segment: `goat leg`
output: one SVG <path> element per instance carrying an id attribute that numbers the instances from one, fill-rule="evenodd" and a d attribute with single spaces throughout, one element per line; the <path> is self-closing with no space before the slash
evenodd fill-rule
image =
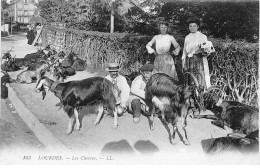
<path id="1" fill-rule="evenodd" d="M 184 140 L 183 138 L 180 134 L 178 130 L 177 131 L 180 137 L 185 145 L 189 145 L 190 143 L 188 139 L 186 129 L 187 123 L 188 107 L 185 105 L 183 105 L 181 109 L 181 120 L 182 128 L 184 132 Z M 176 122 L 177 124 L 177 121 Z"/>
<path id="2" fill-rule="evenodd" d="M 103 105 L 99 105 L 98 108 L 98 115 L 94 123 L 94 125 L 100 124 L 99 123 L 101 118 L 104 111 Z"/>
<path id="3" fill-rule="evenodd" d="M 72 126 L 74 121 L 74 117 L 71 116 L 69 119 L 68 126 L 67 132 L 66 130 L 67 135 L 71 134 L 72 130 Z"/>
<path id="4" fill-rule="evenodd" d="M 117 110 L 116 109 L 113 111 L 114 117 L 113 129 L 116 129 L 118 125 L 118 119 Z"/>
<path id="5" fill-rule="evenodd" d="M 186 127 L 182 127 L 182 128 L 184 132 L 184 138 L 186 139 L 182 139 L 183 143 L 186 145 L 190 145 L 190 143 L 188 139 L 187 134 Z M 180 136 L 179 132 L 178 133 Z"/>
<path id="6" fill-rule="evenodd" d="M 152 108 L 151 115 L 150 119 L 151 123 L 150 129 L 153 130 L 155 129 L 154 121 L 155 107 L 153 104 Z"/>
<path id="7" fill-rule="evenodd" d="M 172 137 L 170 129 L 168 123 L 164 122 L 161 117 L 159 118 L 166 129 L 168 133 L 169 137 L 170 143 L 173 144 L 172 139 Z M 174 140 L 174 137 L 173 138 Z"/>
<path id="8" fill-rule="evenodd" d="M 74 129 L 79 130 L 80 130 L 80 125 L 79 118 L 79 114 L 76 108 L 74 109 L 74 113 L 76 121 L 76 128 Z"/>

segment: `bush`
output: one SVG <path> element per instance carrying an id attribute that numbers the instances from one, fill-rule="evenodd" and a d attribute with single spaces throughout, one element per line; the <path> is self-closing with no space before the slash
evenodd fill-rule
<path id="1" fill-rule="evenodd" d="M 1 37 L 5 37 L 8 36 L 8 32 L 6 31 L 1 31 Z"/>
<path id="2" fill-rule="evenodd" d="M 225 95 L 223 95 L 225 100 L 232 100 L 241 102 L 249 105 L 258 106 L 257 96 L 258 84 L 258 65 L 259 57 L 258 59 L 259 51 L 259 44 L 248 43 L 243 41 L 219 40 L 210 39 L 213 43 L 215 47 L 216 52 L 209 57 L 209 63 L 211 74 L 211 82 L 213 85 L 217 85 L 221 87 L 221 89 L 225 91 Z"/>

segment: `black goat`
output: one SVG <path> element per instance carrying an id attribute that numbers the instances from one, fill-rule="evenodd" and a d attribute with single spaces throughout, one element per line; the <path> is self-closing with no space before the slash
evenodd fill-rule
<path id="1" fill-rule="evenodd" d="M 83 60 L 79 58 L 76 58 L 73 63 L 72 65 L 72 69 L 73 68 L 77 71 L 82 71 L 86 69 L 86 62 Z"/>
<path id="2" fill-rule="evenodd" d="M 31 61 L 31 63 L 35 63 L 39 61 L 47 55 L 45 54 L 44 50 L 38 50 L 38 51 L 34 53 L 28 54 L 23 58 L 28 59 Z M 47 50 L 46 52 L 48 52 Z"/>
<path id="3" fill-rule="evenodd" d="M 1 99 L 5 99 L 8 98 L 8 89 L 6 85 L 6 83 L 10 83 L 14 81 L 12 80 L 7 72 L 1 71 L 3 75 L 1 78 Z"/>
<path id="4" fill-rule="evenodd" d="M 222 128 L 224 128 L 224 126 L 227 126 L 232 129 L 236 132 L 239 132 L 247 135 L 251 133 L 252 132 L 259 130 L 259 111 L 257 108 L 235 101 L 226 101 L 221 99 L 216 96 L 214 96 L 211 94 L 205 94 L 204 97 L 205 102 L 204 103 L 206 108 L 214 113 L 214 115 L 196 115 L 192 117 L 197 118 L 202 118 L 213 119 L 212 124 L 216 125 Z"/>
<path id="5" fill-rule="evenodd" d="M 27 70 L 32 71 L 34 71 L 40 67 L 47 62 L 45 61 L 41 61 L 39 62 L 33 63 L 28 66 Z"/>
<path id="6" fill-rule="evenodd" d="M 149 109 L 151 116 L 151 128 L 154 129 L 154 125 L 153 118 L 156 113 L 157 108 L 158 116 L 159 118 L 167 130 L 171 144 L 173 139 L 174 141 L 175 136 L 175 132 L 177 132 L 184 144 L 189 144 L 185 127 L 186 127 L 187 123 L 186 118 L 187 120 L 188 110 L 190 106 L 189 99 L 192 98 L 191 95 L 194 94 L 194 91 L 189 89 L 191 87 L 182 85 L 179 81 L 174 80 L 173 78 L 168 75 L 161 73 L 156 73 L 150 77 L 146 85 L 145 92 L 145 101 Z M 182 125 L 185 135 L 183 140 L 183 138 L 178 130 L 177 126 L 177 122 L 179 117 L 181 117 Z M 172 136 L 168 124 L 172 124 L 173 128 Z M 159 114 L 158 110 L 161 112 Z M 194 75 L 193 76 L 195 79 Z"/>
<path id="7" fill-rule="evenodd" d="M 20 68 L 25 66 L 26 67 L 30 65 L 31 63 L 31 61 L 27 58 L 12 58 L 11 54 L 9 52 L 7 55 L 7 52 L 4 56 L 4 58 L 8 61 L 6 61 L 8 66 L 11 66 L 6 68 L 15 67 L 15 68 L 18 67 Z"/>
<path id="8" fill-rule="evenodd" d="M 1 63 L 1 68 L 2 70 L 7 72 L 11 72 L 15 71 L 20 70 L 20 67 L 17 66 L 13 60 L 9 60 L 5 61 L 2 65 Z"/>
<path id="9" fill-rule="evenodd" d="M 62 64 L 63 67 L 71 67 L 72 66 L 74 62 L 74 57 L 77 55 L 73 52 L 71 52 L 66 56 L 65 56 L 63 61 Z"/>
<path id="10" fill-rule="evenodd" d="M 259 141 L 258 139 L 259 135 L 259 131 L 255 131 L 246 136 L 238 138 L 234 137 L 222 137 L 209 139 L 205 139 L 201 141 L 202 147 L 204 152 L 208 154 L 217 154 L 227 152 L 231 152 L 250 153 L 258 153 L 259 151 Z"/>
<path id="11" fill-rule="evenodd" d="M 75 116 L 76 120 L 76 129 L 79 130 L 80 128 L 80 123 L 78 117 L 78 110 L 81 106 L 92 105 L 97 105 L 99 113 L 94 124 L 98 124 L 99 123 L 105 108 L 107 108 L 108 112 L 113 112 L 114 116 L 114 122 L 113 127 L 116 128 L 117 126 L 117 113 L 115 110 L 115 106 L 116 102 L 113 83 L 108 80 L 104 78 L 100 77 L 93 77 L 81 80 L 75 81 L 71 81 L 63 83 L 54 82 L 54 81 L 46 77 L 42 77 L 38 82 L 36 86 L 36 91 L 41 91 L 44 99 L 46 93 L 45 89 L 49 90 L 49 89 L 53 92 L 55 96 L 59 98 L 64 110 L 68 115 L 69 121 L 67 133 L 70 134 L 72 131 L 72 126 Z"/>

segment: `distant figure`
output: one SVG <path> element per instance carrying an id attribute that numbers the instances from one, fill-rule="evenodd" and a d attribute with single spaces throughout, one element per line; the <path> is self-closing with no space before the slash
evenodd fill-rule
<path id="1" fill-rule="evenodd" d="M 33 25 L 29 25 L 27 26 L 29 29 L 26 36 L 27 36 L 29 46 L 30 44 L 31 46 L 35 38 L 34 30 L 33 29 Z"/>
<path id="2" fill-rule="evenodd" d="M 35 28 L 37 33 L 38 36 L 39 34 L 38 40 L 37 38 L 36 45 L 38 46 L 42 44 L 42 38 L 40 34 L 41 34 L 41 30 L 42 26 L 40 23 L 37 23 Z"/>

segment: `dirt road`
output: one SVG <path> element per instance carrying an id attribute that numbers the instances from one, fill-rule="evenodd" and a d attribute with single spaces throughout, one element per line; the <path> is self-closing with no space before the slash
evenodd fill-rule
<path id="1" fill-rule="evenodd" d="M 212 125 L 210 120 L 203 119 L 199 120 L 188 118 L 188 123 L 187 130 L 190 146 L 185 146 L 177 135 L 177 144 L 172 146 L 169 142 L 168 135 L 166 130 L 157 118 L 155 121 L 155 131 L 150 130 L 147 118 L 142 115 L 140 124 L 134 124 L 132 121 L 132 115 L 127 113 L 119 118 L 119 127 L 115 130 L 112 128 L 113 118 L 109 116 L 103 118 L 97 126 L 92 125 L 97 114 L 88 114 L 92 109 L 86 107 L 81 110 L 82 116 L 82 128 L 78 131 L 73 131 L 71 135 L 66 135 L 66 131 L 68 122 L 68 118 L 66 114 L 55 106 L 59 101 L 51 92 L 48 92 L 45 100 L 42 100 L 42 95 L 33 91 L 35 84 L 21 84 L 13 83 L 11 85 L 22 101 L 34 116 L 52 133 L 54 137 L 68 148 L 75 156 L 77 163 L 89 164 L 90 162 L 96 164 L 100 163 L 113 164 L 152 164 L 156 163 L 165 164 L 192 164 L 243 163 L 247 163 L 251 164 L 256 162 L 255 157 L 246 157 L 240 154 L 228 154 L 212 157 L 204 154 L 201 147 L 201 140 L 211 138 L 225 136 L 229 131 L 221 129 Z M 8 49 L 13 44 L 17 57 L 24 57 L 25 53 L 30 53 L 37 48 L 25 46 L 26 40 L 20 36 L 17 40 L 11 41 L 2 41 L 2 53 Z M 85 71 L 76 74 L 72 79 L 80 79 L 96 75 Z M 15 78 L 21 71 L 10 73 L 12 78 Z M 66 162 L 73 162 L 72 155 Z M 38 154 L 34 159 L 39 160 Z M 180 132 L 183 134 L 181 127 L 179 126 Z M 60 153 L 61 156 L 65 154 Z M 106 159 L 110 160 L 108 163 Z"/>

